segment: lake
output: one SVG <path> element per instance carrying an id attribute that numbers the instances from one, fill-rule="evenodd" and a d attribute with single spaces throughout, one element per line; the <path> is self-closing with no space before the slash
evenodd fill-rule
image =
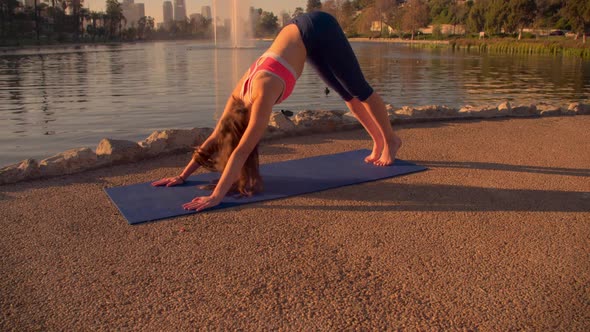
<path id="1" fill-rule="evenodd" d="M 173 128 L 213 127 L 235 82 L 270 43 L 261 41 L 253 48 L 239 49 L 215 49 L 211 43 L 190 41 L 84 46 L 73 48 L 42 48 L 0 52 L 0 166 L 31 158 L 39 160 L 75 147 L 95 147 L 102 138 L 142 140 L 155 130 Z M 404 105 L 415 106 L 434 104 L 453 106 L 495 104 L 508 100 L 520 102 L 548 102 L 564 106 L 571 102 L 588 99 L 590 90 L 590 61 L 571 57 L 494 55 L 452 51 L 445 48 L 434 49 L 411 47 L 394 43 L 352 42 L 353 47 L 367 79 L 386 102 L 399 107 Z M 297 111 L 305 109 L 346 109 L 343 101 L 333 92 L 326 96 L 324 92 L 325 85 L 310 68 L 306 67 L 291 97 L 274 108 Z"/>

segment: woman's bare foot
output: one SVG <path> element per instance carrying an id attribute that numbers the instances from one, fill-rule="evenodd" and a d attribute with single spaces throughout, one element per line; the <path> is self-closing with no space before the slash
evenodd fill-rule
<path id="1" fill-rule="evenodd" d="M 395 135 L 392 141 L 387 143 L 382 151 L 381 155 L 379 159 L 373 162 L 374 165 L 381 166 L 388 166 L 393 164 L 395 160 L 395 157 L 399 149 L 401 148 L 402 144 L 401 138 Z"/>
<path id="2" fill-rule="evenodd" d="M 372 151 L 372 153 L 363 160 L 367 163 L 373 163 L 377 161 L 380 157 L 383 150 L 383 147 L 374 143 Z"/>

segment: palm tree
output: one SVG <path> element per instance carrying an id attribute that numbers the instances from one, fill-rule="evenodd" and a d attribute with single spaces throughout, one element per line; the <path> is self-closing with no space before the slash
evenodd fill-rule
<path id="1" fill-rule="evenodd" d="M 111 39 L 113 38 L 118 27 L 119 37 L 121 37 L 122 27 L 122 21 L 126 21 L 122 11 L 122 7 L 120 3 L 116 0 L 106 0 L 106 15 L 109 20 L 109 29 L 108 34 Z"/>
<path id="2" fill-rule="evenodd" d="M 38 10 L 37 0 L 34 0 L 34 16 L 35 26 L 36 38 L 38 42 L 39 40 L 40 30 L 39 15 L 40 17 Z"/>
<path id="3" fill-rule="evenodd" d="M 91 11 L 89 15 L 91 20 L 92 28 L 91 30 L 92 40 L 94 43 L 97 32 L 97 30 L 96 23 L 97 25 L 97 20 L 101 19 L 102 15 L 102 13 L 101 12 Z"/>
<path id="4" fill-rule="evenodd" d="M 78 27 L 81 31 L 83 36 L 85 31 L 84 22 L 89 20 L 90 18 L 90 11 L 86 8 L 82 7 L 80 10 L 79 14 Z"/>
<path id="5" fill-rule="evenodd" d="M 75 39 L 77 40 L 79 38 L 80 32 L 81 9 L 83 6 L 83 0 L 68 0 L 69 3 L 72 8 L 72 13 L 73 19 Z"/>
<path id="6" fill-rule="evenodd" d="M 57 0 L 58 2 L 58 8 L 54 11 L 59 15 L 59 19 L 54 20 L 54 31 L 56 31 L 60 33 L 64 31 L 65 23 L 65 12 L 68 7 L 69 7 L 68 4 L 67 0 Z"/>

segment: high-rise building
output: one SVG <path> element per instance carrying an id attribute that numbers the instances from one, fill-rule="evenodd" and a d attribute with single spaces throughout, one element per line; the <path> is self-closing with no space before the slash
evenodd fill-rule
<path id="1" fill-rule="evenodd" d="M 192 21 L 200 22 L 201 18 L 203 17 L 202 14 L 198 13 L 192 13 L 194 14 L 190 14 L 189 19 Z"/>
<path id="2" fill-rule="evenodd" d="M 211 11 L 211 7 L 209 6 L 202 6 L 201 11 L 201 15 L 206 19 L 211 19 L 212 17 Z"/>
<path id="3" fill-rule="evenodd" d="M 163 20 L 165 24 L 166 24 L 173 21 L 173 6 L 171 1 L 164 1 L 163 6 Z"/>
<path id="4" fill-rule="evenodd" d="M 134 0 L 123 0 L 121 6 L 123 13 L 124 18 L 125 16 L 125 21 L 122 21 L 125 23 L 125 27 L 137 26 L 139 19 L 145 16 L 145 7 L 143 3 L 134 3 Z"/>
<path id="5" fill-rule="evenodd" d="M 177 21 L 182 21 L 186 20 L 187 15 L 186 14 L 185 0 L 174 0 L 174 20 Z"/>
<path id="6" fill-rule="evenodd" d="M 136 7 L 138 18 L 141 18 L 146 16 L 145 13 L 145 7 L 144 3 L 139 3 L 135 5 L 137 6 Z"/>
<path id="7" fill-rule="evenodd" d="M 122 22 L 126 25 L 124 26 L 127 27 L 134 26 L 138 19 L 136 14 L 135 3 L 134 5 L 134 0 L 123 0 L 122 5 L 121 3 L 122 13 L 125 18 L 126 19 Z"/>

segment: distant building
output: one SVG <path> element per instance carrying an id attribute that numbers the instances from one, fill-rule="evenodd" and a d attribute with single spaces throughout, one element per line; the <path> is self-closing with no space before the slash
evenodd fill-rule
<path id="1" fill-rule="evenodd" d="M 177 21 L 182 21 L 186 20 L 187 14 L 186 15 L 186 10 L 185 1 L 183 0 L 174 0 L 174 20 Z"/>
<path id="2" fill-rule="evenodd" d="M 134 1 L 135 0 L 123 0 L 122 5 L 121 3 L 122 13 L 125 18 L 126 19 L 122 22 L 126 25 L 124 26 L 127 27 L 134 26 L 138 19 L 136 12 Z"/>
<path id="3" fill-rule="evenodd" d="M 370 31 L 375 32 L 383 32 L 387 31 L 388 34 L 392 34 L 394 31 L 394 29 L 393 28 L 382 21 L 372 21 L 371 24 Z"/>
<path id="4" fill-rule="evenodd" d="M 145 17 L 145 5 L 143 3 L 139 3 L 137 4 L 136 5 L 137 13 L 139 18 Z"/>
<path id="5" fill-rule="evenodd" d="M 211 11 L 211 7 L 209 6 L 202 6 L 201 11 L 201 15 L 206 19 L 211 19 L 212 17 Z"/>
<path id="6" fill-rule="evenodd" d="M 35 0 L 22 0 L 20 1 L 25 9 L 27 7 L 34 8 L 35 6 Z M 47 6 L 51 6 L 51 0 L 36 0 L 37 6 L 38 6 L 41 4 L 46 4 Z M 4 0 L 2 1 L 0 1 L 0 3 L 4 3 Z"/>
<path id="7" fill-rule="evenodd" d="M 123 13 L 124 18 L 125 16 L 125 21 L 122 21 L 125 23 L 125 27 L 129 27 L 136 26 L 139 19 L 145 16 L 145 7 L 143 3 L 139 3 L 135 4 L 133 0 L 123 0 L 121 6 Z"/>
<path id="8" fill-rule="evenodd" d="M 23 3 L 24 7 L 29 7 L 34 8 L 35 4 L 35 0 L 22 0 L 21 2 Z M 51 1 L 49 0 L 36 0 L 38 7 L 40 4 L 44 4 L 51 5 Z M 2 2 L 4 2 L 3 0 Z"/>
<path id="9" fill-rule="evenodd" d="M 173 21 L 173 6 L 171 1 L 164 1 L 163 6 L 163 17 L 164 25 L 166 25 Z"/>
<path id="10" fill-rule="evenodd" d="M 279 19 L 280 20 L 279 23 L 281 27 L 283 27 L 289 24 L 291 20 L 291 16 L 287 13 L 285 12 L 281 12 Z"/>
<path id="11" fill-rule="evenodd" d="M 198 22 L 203 18 L 202 14 L 198 13 L 192 13 L 194 14 L 190 14 L 189 18 L 192 22 L 193 20 L 197 22 Z"/>
<path id="12" fill-rule="evenodd" d="M 459 24 L 455 25 L 447 24 L 441 24 L 437 26 L 440 28 L 440 32 L 445 35 L 461 35 L 466 33 L 466 29 L 464 25 Z M 432 34 L 434 30 L 435 26 L 433 25 L 429 25 L 429 26 L 425 28 L 419 29 L 419 31 L 425 34 Z"/>

